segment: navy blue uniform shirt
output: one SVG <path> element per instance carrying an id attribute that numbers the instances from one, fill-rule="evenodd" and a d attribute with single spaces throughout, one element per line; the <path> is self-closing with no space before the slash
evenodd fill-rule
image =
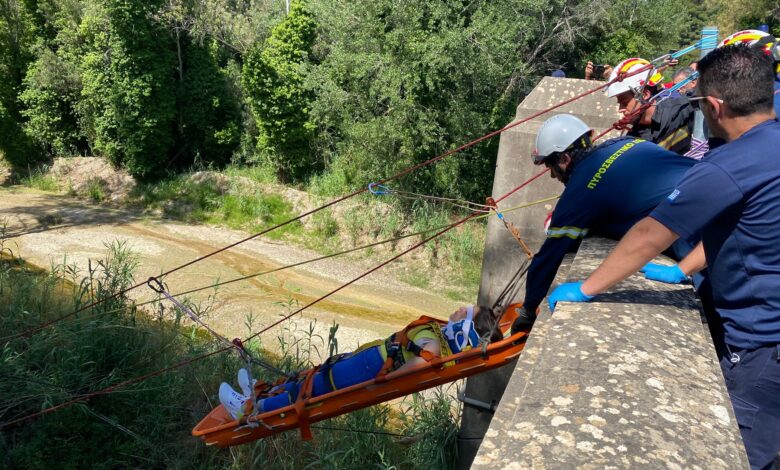
<path id="1" fill-rule="evenodd" d="M 780 118 L 780 79 L 776 78 L 775 82 L 774 83 L 774 106 L 775 112 L 778 118 Z"/>
<path id="2" fill-rule="evenodd" d="M 737 139 L 711 150 L 700 163 L 693 167 L 670 195 L 650 215 L 682 238 L 701 231 L 713 292 L 714 305 L 723 321 L 727 344 L 741 349 L 754 349 L 761 346 L 780 343 L 780 121 L 770 120 L 754 127 Z"/>
<path id="3" fill-rule="evenodd" d="M 590 230 L 612 238 L 620 238 L 638 221 L 647 216 L 660 201 L 671 192 L 683 176 L 696 162 L 641 139 L 625 137 L 610 140 L 594 148 L 575 164 L 565 189 L 555 208 L 545 242 L 533 259 L 527 278 L 526 295 L 524 305 L 533 312 L 544 298 L 567 251 L 571 250 Z"/>

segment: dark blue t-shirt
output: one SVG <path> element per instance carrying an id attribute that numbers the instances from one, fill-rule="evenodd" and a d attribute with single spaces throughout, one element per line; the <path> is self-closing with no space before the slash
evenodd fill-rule
<path id="1" fill-rule="evenodd" d="M 780 343 L 780 121 L 770 120 L 754 127 L 737 139 L 710 151 L 699 164 L 693 167 L 670 195 L 650 215 L 682 238 L 701 231 L 712 286 L 715 307 L 723 321 L 727 344 L 740 348 L 753 349 L 761 346 Z"/>
<path id="2" fill-rule="evenodd" d="M 775 112 L 778 118 L 780 118 L 780 79 L 776 79 L 774 83 L 775 84 L 774 89 L 774 106 Z"/>
<path id="3" fill-rule="evenodd" d="M 669 194 L 687 171 L 697 162 L 666 150 L 655 144 L 639 139 L 624 137 L 607 141 L 588 152 L 574 167 L 570 178 L 553 214 L 546 240 L 532 262 L 527 279 L 526 295 L 524 305 L 533 312 L 544 298 L 566 253 L 576 245 L 590 230 L 611 238 L 620 238 L 638 221 L 647 216 L 663 198 Z"/>

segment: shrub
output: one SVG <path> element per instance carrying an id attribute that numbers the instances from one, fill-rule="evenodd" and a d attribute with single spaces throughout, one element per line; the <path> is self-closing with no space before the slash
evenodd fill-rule
<path id="1" fill-rule="evenodd" d="M 22 115 L 26 117 L 25 133 L 42 147 L 49 149 L 49 154 L 67 156 L 87 152 L 86 137 L 81 133 L 75 108 L 81 91 L 81 80 L 75 65 L 61 59 L 50 49 L 43 47 L 39 53 L 36 61 L 31 64 L 24 81 L 25 88 L 20 97 L 25 106 Z"/>
<path id="2" fill-rule="evenodd" d="M 258 146 L 276 168 L 281 179 L 287 181 L 299 181 L 320 167 L 311 146 L 314 128 L 308 116 L 313 95 L 304 87 L 305 67 L 315 36 L 315 23 L 303 0 L 292 1 L 290 12 L 283 22 L 276 26 L 263 48 L 254 46 L 246 56 L 243 71 L 243 81 L 246 94 L 260 132 Z"/>

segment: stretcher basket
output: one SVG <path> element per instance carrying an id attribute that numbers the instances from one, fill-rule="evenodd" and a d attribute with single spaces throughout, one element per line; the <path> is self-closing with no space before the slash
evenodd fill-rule
<path id="1" fill-rule="evenodd" d="M 293 404 L 255 416 L 244 417 L 240 420 L 233 419 L 221 403 L 192 429 L 192 435 L 203 439 L 207 445 L 227 447 L 246 443 L 292 429 L 299 429 L 304 440 L 312 438 L 310 424 L 340 415 L 483 372 L 508 364 L 519 356 L 525 344 L 528 335 L 528 331 L 521 331 L 500 341 L 445 357 L 437 358 L 413 370 L 393 372 L 358 384 L 315 397 L 301 397 Z M 513 308 L 508 308 L 499 325 L 502 332 L 507 332 L 516 316 Z M 443 327 L 447 321 L 437 320 Z"/>

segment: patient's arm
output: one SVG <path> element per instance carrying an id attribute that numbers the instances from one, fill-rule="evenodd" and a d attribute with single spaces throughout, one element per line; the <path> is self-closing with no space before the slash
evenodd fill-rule
<path id="1" fill-rule="evenodd" d="M 422 357 L 414 356 L 407 361 L 403 366 L 399 367 L 396 371 L 406 371 L 420 367 L 429 363 L 424 359 Z M 425 345 L 423 349 L 430 352 L 436 356 L 440 356 L 440 345 L 438 341 L 430 341 Z"/>

